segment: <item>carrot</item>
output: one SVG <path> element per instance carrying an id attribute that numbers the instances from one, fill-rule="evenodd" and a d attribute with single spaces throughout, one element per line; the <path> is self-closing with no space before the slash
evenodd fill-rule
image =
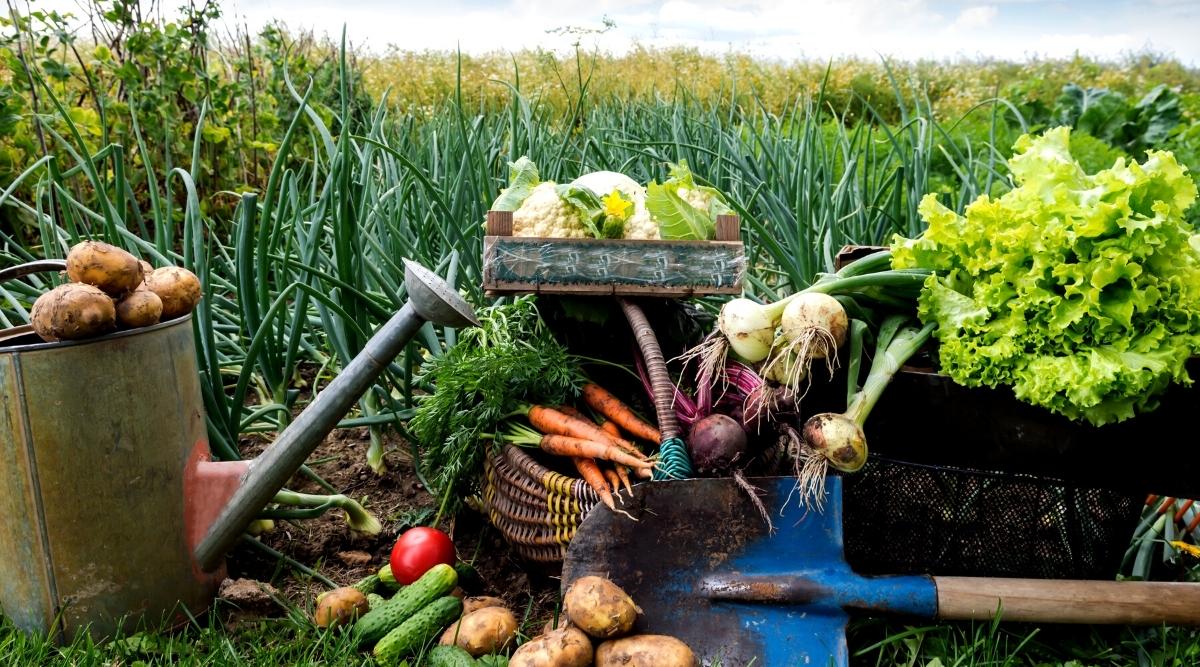
<path id="1" fill-rule="evenodd" d="M 616 463 L 615 467 L 615 471 L 620 481 L 623 485 L 626 491 L 632 494 L 632 490 L 629 475 L 629 469 L 625 466 Z"/>
<path id="2" fill-rule="evenodd" d="M 628 468 L 616 463 L 614 472 L 618 480 L 631 495 L 632 491 Z M 612 435 L 618 437 L 620 436 L 620 431 L 616 424 L 610 420 L 606 420 L 601 425 L 602 429 Z M 619 490 L 620 486 L 614 483 L 614 490 Z"/>
<path id="3" fill-rule="evenodd" d="M 583 457 L 571 457 L 575 467 L 585 481 L 599 496 L 606 506 L 615 511 L 615 504 L 605 479 L 595 459 Z"/>
<path id="4" fill-rule="evenodd" d="M 583 398 L 593 409 L 614 422 L 622 429 L 637 438 L 657 443 L 662 441 L 661 434 L 659 430 L 640 418 L 626 405 L 610 392 L 593 383 L 587 383 L 583 389 Z"/>
<path id="5" fill-rule="evenodd" d="M 631 443 L 620 438 L 614 437 L 590 421 L 571 417 L 558 410 L 541 406 L 529 406 L 528 417 L 532 426 L 544 434 L 566 436 L 601 443 L 610 443 L 637 459 L 645 461 L 647 457 Z"/>
<path id="6" fill-rule="evenodd" d="M 615 422 L 610 420 L 606 420 L 601 424 L 601 428 L 607 432 L 611 435 L 615 437 L 620 437 L 621 435 L 620 431 Z"/>
<path id="7" fill-rule="evenodd" d="M 613 492 L 619 493 L 621 486 L 620 479 L 615 470 L 608 468 L 602 468 L 601 471 L 604 477 L 607 481 Z"/>
<path id="8" fill-rule="evenodd" d="M 646 469 L 653 468 L 655 464 L 651 461 L 638 459 L 611 444 L 604 442 L 598 442 L 562 435 L 547 434 L 541 438 L 539 445 L 544 451 L 556 455 L 574 457 L 585 457 L 608 460 L 630 466 L 631 468 Z"/>
<path id="9" fill-rule="evenodd" d="M 642 468 L 633 468 L 632 470 L 634 475 L 642 479 L 652 479 L 652 473 L 650 469 Z"/>
<path id="10" fill-rule="evenodd" d="M 590 422 L 591 420 L 574 406 L 564 404 L 554 407 L 554 409 L 570 417 Z"/>

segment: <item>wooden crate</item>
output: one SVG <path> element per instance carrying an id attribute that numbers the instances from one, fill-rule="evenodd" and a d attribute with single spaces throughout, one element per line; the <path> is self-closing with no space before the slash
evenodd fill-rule
<path id="1" fill-rule="evenodd" d="M 588 239 L 555 239 L 512 236 L 512 212 L 489 211 L 483 254 L 483 288 L 489 296 L 536 293 L 545 294 L 686 297 L 740 293 L 745 266 L 745 256 L 737 216 L 719 216 L 716 227 L 716 241 L 700 241 Z"/>

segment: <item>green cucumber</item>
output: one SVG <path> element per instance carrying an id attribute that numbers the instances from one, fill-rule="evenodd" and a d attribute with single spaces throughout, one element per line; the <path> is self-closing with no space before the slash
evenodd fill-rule
<path id="1" fill-rule="evenodd" d="M 425 667 L 476 667 L 478 662 L 463 648 L 456 646 L 438 646 L 431 649 L 426 658 Z"/>
<path id="2" fill-rule="evenodd" d="M 395 590 L 401 587 L 401 586 L 394 576 L 390 564 L 387 564 L 382 567 L 377 574 L 380 584 L 385 587 Z"/>
<path id="3" fill-rule="evenodd" d="M 380 577 L 376 574 L 371 574 L 351 586 L 366 595 L 375 592 L 380 583 Z"/>
<path id="4" fill-rule="evenodd" d="M 463 603 L 458 598 L 446 595 L 435 600 L 389 632 L 376 645 L 373 652 L 376 659 L 384 667 L 390 667 L 397 664 L 400 658 L 414 653 L 444 630 L 448 625 L 461 616 Z"/>
<path id="5" fill-rule="evenodd" d="M 366 596 L 371 610 L 376 609 L 387 603 L 387 599 L 382 596 L 375 593 L 368 593 Z"/>
<path id="6" fill-rule="evenodd" d="M 395 628 L 435 600 L 451 592 L 457 584 L 457 574 L 451 566 L 439 563 L 429 570 L 418 580 L 398 593 L 384 604 L 371 610 L 357 621 L 354 627 L 354 633 L 360 646 L 377 642 Z"/>

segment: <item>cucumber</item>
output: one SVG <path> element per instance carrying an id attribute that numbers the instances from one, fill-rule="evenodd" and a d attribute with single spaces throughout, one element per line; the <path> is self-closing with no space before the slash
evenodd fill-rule
<path id="1" fill-rule="evenodd" d="M 378 641 L 395 628 L 435 600 L 452 591 L 457 584 L 457 574 L 450 565 L 438 564 L 429 570 L 419 579 L 411 585 L 406 587 L 385 603 L 377 608 L 373 608 L 358 620 L 353 631 L 360 646 Z"/>
<path id="2" fill-rule="evenodd" d="M 426 658 L 425 667 L 476 667 L 478 662 L 463 648 L 456 646 L 438 646 L 431 649 Z"/>
<path id="3" fill-rule="evenodd" d="M 399 583 L 395 578 L 392 572 L 390 564 L 387 564 L 380 569 L 377 575 L 382 586 L 395 590 L 401 587 Z"/>
<path id="4" fill-rule="evenodd" d="M 385 604 L 388 601 L 383 596 L 373 593 L 366 594 L 369 605 L 369 609 L 374 610 Z"/>
<path id="5" fill-rule="evenodd" d="M 376 574 L 371 574 L 352 585 L 352 587 L 363 593 L 364 595 L 374 593 L 380 582 L 380 577 Z"/>
<path id="6" fill-rule="evenodd" d="M 462 601 L 452 596 L 444 596 L 435 600 L 389 632 L 376 645 L 373 652 L 376 659 L 382 667 L 390 667 L 397 664 L 400 658 L 414 653 L 444 630 L 451 623 L 462 614 Z"/>

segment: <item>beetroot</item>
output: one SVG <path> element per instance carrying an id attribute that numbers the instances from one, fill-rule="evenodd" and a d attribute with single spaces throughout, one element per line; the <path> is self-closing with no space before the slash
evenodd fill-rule
<path id="1" fill-rule="evenodd" d="M 738 421 L 726 415 L 717 413 L 707 416 L 694 424 L 689 435 L 688 447 L 695 469 L 701 476 L 720 476 L 728 474 L 732 467 L 747 456 L 747 434 Z"/>

